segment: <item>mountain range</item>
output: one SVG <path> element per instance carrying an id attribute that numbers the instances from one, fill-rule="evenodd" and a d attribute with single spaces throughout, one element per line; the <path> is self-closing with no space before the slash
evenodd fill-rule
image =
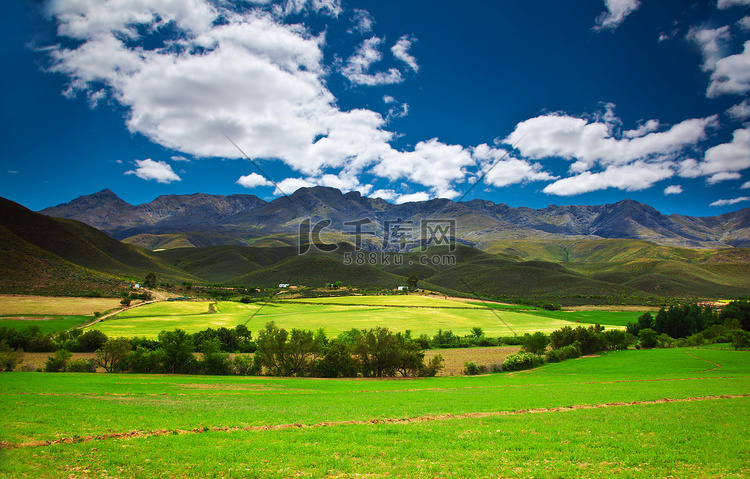
<path id="1" fill-rule="evenodd" d="M 635 239 L 649 241 L 659 245 L 692 248 L 725 248 L 750 246 L 750 208 L 712 217 L 694 217 L 675 214 L 665 215 L 650 206 L 631 200 L 604 205 L 552 206 L 542 209 L 515 207 L 483 200 L 460 202 L 442 199 L 393 205 L 383 200 L 365 197 L 357 192 L 344 193 L 332 187 L 299 188 L 294 194 L 268 202 L 253 195 L 213 195 L 201 194 L 160 196 L 148 204 L 130 205 L 108 189 L 39 211 L 44 215 L 78 220 L 105 232 L 114 238 L 153 249 L 227 244 L 250 245 L 262 240 L 267 244 L 290 244 L 295 241 L 302 221 L 308 217 L 313 226 L 322 220 L 331 220 L 322 232 L 330 240 L 353 240 L 356 227 L 351 221 L 365 221 L 360 231 L 365 231 L 364 248 L 379 249 L 379 241 L 389 234 L 386 222 L 409 224 L 414 238 L 422 221 L 454 221 L 456 241 L 485 251 L 513 253 L 504 246 L 515 240 L 534 241 L 594 240 L 599 239 Z"/>
<path id="2" fill-rule="evenodd" d="M 455 203 L 447 200 L 395 205 L 325 188 L 310 188 L 270 203 L 244 194 L 231 197 L 200 195 L 162 197 L 147 205 L 131 206 L 107 190 L 56 208 L 111 230 L 107 233 L 75 219 L 47 216 L 0 197 L 0 293 L 118 296 L 153 271 L 161 284 L 220 284 L 273 289 L 283 282 L 317 288 L 336 282 L 367 289 L 394 289 L 416 275 L 422 288 L 447 294 L 484 295 L 514 298 L 534 298 L 566 304 L 622 303 L 661 304 L 667 298 L 733 298 L 750 295 L 750 248 L 732 247 L 726 238 L 740 238 L 746 230 L 747 210 L 712 218 L 667 217 L 640 203 L 625 202 L 597 207 L 552 207 L 542 210 L 515 209 L 486 202 Z M 372 223 L 358 222 L 363 230 L 394 219 L 403 222 L 452 218 L 455 222 L 455 243 L 376 252 L 383 245 L 373 240 L 370 251 L 355 248 L 356 238 L 346 234 L 352 219 L 369 219 Z M 683 248 L 614 235 L 638 234 L 685 241 L 690 230 L 723 238 L 722 248 Z M 297 240 L 300 224 L 309 219 L 311 233 L 319 227 L 328 251 L 319 243 L 301 253 Z M 138 246 L 137 241 L 162 244 L 160 248 Z M 120 235 L 130 242 L 120 241 L 109 235 Z"/>

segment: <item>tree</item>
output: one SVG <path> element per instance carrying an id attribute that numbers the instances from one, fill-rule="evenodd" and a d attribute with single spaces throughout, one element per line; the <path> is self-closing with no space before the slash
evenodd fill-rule
<path id="1" fill-rule="evenodd" d="M 742 328 L 746 331 L 750 331 L 750 301 L 746 300 L 739 300 L 737 301 L 733 301 L 727 304 L 722 310 L 720 316 L 720 320 L 723 322 L 729 319 L 738 319 Z"/>
<path id="2" fill-rule="evenodd" d="M 550 343 L 550 339 L 542 332 L 536 332 L 532 335 L 526 333 L 523 338 L 523 349 L 526 351 L 536 355 L 540 355 L 544 353 L 547 347 Z"/>
<path id="3" fill-rule="evenodd" d="M 740 329 L 732 331 L 732 344 L 735 350 L 741 349 L 745 349 L 750 347 L 750 334 L 746 331 Z"/>
<path id="4" fill-rule="evenodd" d="M 95 361 L 98 366 L 104 368 L 106 372 L 124 372 L 127 368 L 127 361 L 131 348 L 130 341 L 126 338 L 109 338 L 101 348 L 96 351 Z"/>
<path id="5" fill-rule="evenodd" d="M 49 357 L 45 363 L 45 372 L 63 372 L 67 369 L 72 353 L 69 351 L 64 349 L 60 349 L 55 352 L 53 356 Z"/>
<path id="6" fill-rule="evenodd" d="M 106 334 L 98 330 L 90 330 L 77 337 L 73 345 L 74 351 L 79 352 L 94 352 L 101 348 L 107 341 L 107 337 Z"/>
<path id="7" fill-rule="evenodd" d="M 413 275 L 412 275 L 408 278 L 406 283 L 407 287 L 411 290 L 416 290 L 419 279 L 414 273 Z"/>
<path id="8" fill-rule="evenodd" d="M 271 375 L 280 376 L 302 376 L 310 372 L 315 357 L 321 352 L 316 346 L 316 342 L 312 331 L 306 330 L 294 329 L 290 332 L 277 327 L 274 322 L 268 322 L 264 330 L 259 331 L 257 341 L 256 339 L 257 349 L 255 356 L 260 367 L 266 368 Z"/>
<path id="9" fill-rule="evenodd" d="M 23 349 L 12 350 L 3 339 L 0 343 L 0 372 L 5 371 L 13 371 L 17 365 L 23 362 Z"/>
<path id="10" fill-rule="evenodd" d="M 397 368 L 399 365 L 399 353 L 396 338 L 387 328 L 379 327 L 371 330 L 363 330 L 358 336 L 355 345 L 355 353 L 361 365 L 361 370 L 364 377 L 384 377 L 395 376 Z"/>
<path id="11" fill-rule="evenodd" d="M 146 288 L 152 289 L 156 287 L 157 283 L 156 276 L 153 272 L 149 272 L 146 276 L 143 285 Z"/>
<path id="12" fill-rule="evenodd" d="M 323 351 L 322 357 L 316 362 L 315 369 L 318 374 L 324 377 L 332 378 L 339 377 L 357 377 L 359 370 L 359 366 L 353 355 L 353 345 L 343 333 L 339 338 L 334 339 L 328 342 Z"/>
<path id="13" fill-rule="evenodd" d="M 159 333 L 158 338 L 161 347 L 164 351 L 164 368 L 169 373 L 188 374 L 192 372 L 194 368 L 196 360 L 193 354 L 194 350 L 194 343 L 191 335 L 180 329 L 176 329 L 173 331 L 163 331 Z"/>
<path id="14" fill-rule="evenodd" d="M 204 374 L 215 375 L 227 375 L 231 373 L 232 365 L 228 359 L 229 354 L 221 351 L 222 341 L 217 337 L 203 342 L 201 349 L 203 356 L 201 363 L 201 369 Z"/>
<path id="15" fill-rule="evenodd" d="M 641 347 L 646 348 L 652 348 L 656 346 L 658 341 L 657 339 L 658 333 L 652 329 L 646 328 L 639 331 L 638 335 L 640 342 Z"/>

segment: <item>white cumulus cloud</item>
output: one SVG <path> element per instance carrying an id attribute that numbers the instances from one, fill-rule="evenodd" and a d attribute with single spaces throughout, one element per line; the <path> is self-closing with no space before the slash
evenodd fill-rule
<path id="1" fill-rule="evenodd" d="M 236 184 L 244 187 L 250 189 L 260 186 L 270 186 L 273 184 L 262 176 L 256 173 L 250 173 L 252 174 L 242 176 L 237 180 Z"/>
<path id="2" fill-rule="evenodd" d="M 708 149 L 705 153 L 702 161 L 688 159 L 681 162 L 680 167 L 680 176 L 687 177 L 695 177 L 706 176 L 709 183 L 714 184 L 722 181 L 741 178 L 740 171 L 750 168 L 750 129 L 736 129 L 733 134 L 733 140 L 729 143 L 720 144 Z"/>
<path id="3" fill-rule="evenodd" d="M 670 195 L 679 194 L 683 193 L 683 189 L 681 185 L 670 185 L 664 189 L 664 195 Z"/>
<path id="4" fill-rule="evenodd" d="M 612 165 L 599 172 L 586 171 L 577 175 L 558 180 L 542 189 L 545 193 L 563 196 L 569 196 L 611 188 L 615 188 L 627 191 L 637 191 L 650 188 L 657 182 L 671 177 L 675 174 L 670 163 L 638 161 L 631 164 L 619 166 Z"/>
<path id="5" fill-rule="evenodd" d="M 640 5 L 640 0 L 604 0 L 607 11 L 602 13 L 596 20 L 595 30 L 599 31 L 608 29 L 613 30 L 617 28 L 625 19 L 629 15 L 636 10 L 637 10 Z"/>
<path id="6" fill-rule="evenodd" d="M 750 103 L 748 100 L 744 100 L 742 103 L 735 105 L 727 110 L 727 114 L 731 117 L 738 120 L 743 120 L 750 117 Z"/>
<path id="7" fill-rule="evenodd" d="M 125 172 L 126 175 L 134 175 L 145 180 L 156 180 L 158 183 L 169 184 L 174 181 L 181 181 L 181 178 L 175 173 L 170 165 L 162 161 L 154 161 L 150 159 L 143 160 L 135 160 L 136 169 Z"/>
<path id="8" fill-rule="evenodd" d="M 76 46 L 57 46 L 48 50 L 52 60 L 51 70 L 69 76 L 68 95 L 82 93 L 100 99 L 103 90 L 128 110 L 126 123 L 131 132 L 142 134 L 159 145 L 196 157 L 243 157 L 224 135 L 231 137 L 253 159 L 279 159 L 306 175 L 321 175 L 329 168 L 362 168 L 378 159 L 380 151 L 389 150 L 393 133 L 383 130 L 386 120 L 378 113 L 365 109 L 341 110 L 326 85 L 327 67 L 322 64 L 325 37 L 312 35 L 304 26 L 282 24 L 274 16 L 257 9 L 236 12 L 202 0 L 156 0 L 149 2 L 137 0 L 110 0 L 102 2 L 59 0 L 51 5 L 51 13 L 57 22 L 59 36 L 78 40 Z M 318 10 L 335 14 L 340 3 L 331 1 L 285 2 L 284 11 Z M 147 34 L 168 23 L 176 31 L 160 45 L 153 45 Z"/>
<path id="9" fill-rule="evenodd" d="M 715 207 L 722 206 L 733 205 L 738 203 L 750 201 L 750 197 L 739 197 L 732 199 L 722 199 L 712 202 L 709 206 L 717 206 Z"/>
<path id="10" fill-rule="evenodd" d="M 731 38 L 730 26 L 724 26 L 722 27 L 713 29 L 701 27 L 691 27 L 686 38 L 694 42 L 700 47 L 703 57 L 703 62 L 702 67 L 704 71 L 714 71 L 717 61 L 723 56 L 722 52 Z"/>
<path id="11" fill-rule="evenodd" d="M 567 196 L 609 188 L 616 188 L 630 191 L 648 188 L 658 181 L 674 176 L 678 167 L 675 161 L 677 155 L 706 138 L 707 130 L 718 126 L 718 116 L 686 120 L 660 132 L 658 120 L 648 120 L 637 129 L 618 133 L 622 121 L 613 114 L 612 105 L 607 105 L 607 110 L 593 119 L 579 118 L 560 113 L 544 115 L 520 122 L 504 142 L 515 145 L 525 159 L 536 159 L 561 158 L 572 162 L 569 169 L 571 176 L 559 179 L 543 189 L 547 193 Z"/>
<path id="12" fill-rule="evenodd" d="M 342 70 L 342 74 L 355 85 L 375 86 L 401 83 L 403 79 L 401 72 L 395 68 L 391 68 L 386 71 L 379 71 L 374 73 L 370 73 L 370 69 L 372 65 L 382 60 L 382 54 L 379 49 L 380 45 L 383 43 L 383 39 L 374 36 L 364 41 L 347 61 Z"/>
<path id="13" fill-rule="evenodd" d="M 360 9 L 354 9 L 352 21 L 354 25 L 350 31 L 350 33 L 358 32 L 363 34 L 372 32 L 374 27 L 375 21 L 371 14 L 368 11 Z"/>
<path id="14" fill-rule="evenodd" d="M 747 94 L 750 90 L 750 40 L 744 43 L 744 51 L 740 54 L 733 55 L 717 60 L 711 76 L 711 80 L 707 92 L 707 97 L 715 97 L 724 94 Z"/>
<path id="15" fill-rule="evenodd" d="M 391 49 L 394 57 L 402 61 L 414 71 L 418 73 L 419 67 L 417 63 L 416 58 L 409 53 L 412 43 L 416 40 L 408 35 L 403 35 Z"/>
<path id="16" fill-rule="evenodd" d="M 407 194 L 401 195 L 396 198 L 394 202 L 396 204 L 401 204 L 413 202 L 418 202 L 427 201 L 431 199 L 429 194 L 425 192 L 419 192 L 417 193 Z"/>
<path id="17" fill-rule="evenodd" d="M 750 0 L 718 0 L 717 5 L 719 9 L 725 9 L 730 8 L 734 6 L 750 6 Z"/>

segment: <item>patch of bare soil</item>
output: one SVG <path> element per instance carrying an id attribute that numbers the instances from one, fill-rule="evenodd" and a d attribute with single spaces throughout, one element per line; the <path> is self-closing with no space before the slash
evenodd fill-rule
<path id="1" fill-rule="evenodd" d="M 473 362 L 480 366 L 486 366 L 489 372 L 493 364 L 502 364 L 505 358 L 520 351 L 520 346 L 503 346 L 499 347 L 465 348 L 435 349 L 425 351 L 425 364 L 436 355 L 441 355 L 444 360 L 444 369 L 439 372 L 436 376 L 455 376 L 463 374 L 464 367 L 464 363 L 469 362 Z"/>
<path id="2" fill-rule="evenodd" d="M 55 354 L 53 353 L 45 353 L 23 352 L 23 362 L 16 367 L 16 371 L 34 371 L 38 369 L 44 369 L 47 359 Z M 95 358 L 95 353 L 73 353 L 71 359 L 73 361 L 79 359 L 83 359 L 87 360 Z M 101 369 L 102 373 L 105 370 Z"/>
<path id="3" fill-rule="evenodd" d="M 311 428 L 332 427 L 352 425 L 401 424 L 447 420 L 533 414 L 554 413 L 587 409 L 593 409 L 674 403 L 743 398 L 750 397 L 750 394 L 738 395 L 706 396 L 675 399 L 668 398 L 646 401 L 618 402 L 595 404 L 586 404 L 547 408 L 524 409 L 512 411 L 500 411 L 453 414 L 425 415 L 407 418 L 376 418 L 365 420 L 359 420 L 324 422 L 308 425 L 297 423 L 270 425 L 261 425 L 241 427 L 205 427 L 186 430 L 169 430 L 163 429 L 151 431 L 145 431 L 135 430 L 126 432 L 97 435 L 67 437 L 55 440 L 43 441 L 33 441 L 15 444 L 5 441 L 0 441 L 0 449 L 6 449 L 48 446 L 58 444 L 69 444 L 99 440 L 147 437 L 171 435 L 198 434 L 208 432 L 262 431 L 301 428 Z"/>

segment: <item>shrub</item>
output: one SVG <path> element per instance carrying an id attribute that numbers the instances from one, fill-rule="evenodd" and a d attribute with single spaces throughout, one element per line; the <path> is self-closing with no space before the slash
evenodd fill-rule
<path id="1" fill-rule="evenodd" d="M 577 358 L 581 356 L 580 345 L 579 341 L 575 341 L 574 343 L 567 346 L 561 348 L 548 351 L 545 357 L 546 362 L 560 362 L 564 360 Z"/>
<path id="2" fill-rule="evenodd" d="M 147 349 L 141 346 L 137 346 L 136 350 L 130 352 L 127 359 L 127 363 L 131 371 L 135 373 L 160 373 L 164 371 L 163 363 L 166 356 L 164 349 L 160 348 L 153 351 Z"/>
<path id="3" fill-rule="evenodd" d="M 105 369 L 106 372 L 124 372 L 127 368 L 127 359 L 131 349 L 130 341 L 126 338 L 111 338 L 99 349 L 96 352 L 96 356 L 95 360 L 97 365 Z"/>
<path id="4" fill-rule="evenodd" d="M 560 349 L 552 349 L 554 350 L 549 350 L 545 355 L 545 361 L 549 363 L 561 362 L 563 359 L 561 354 Z"/>
<path id="5" fill-rule="evenodd" d="M 641 347 L 646 348 L 655 348 L 658 342 L 657 338 L 658 333 L 652 329 L 648 328 L 644 328 L 639 331 L 638 335 L 640 342 Z"/>
<path id="6" fill-rule="evenodd" d="M 18 349 L 14 350 L 7 346 L 3 340 L 0 344 L 0 372 L 5 371 L 13 371 L 17 365 L 23 362 L 23 349 Z"/>
<path id="7" fill-rule="evenodd" d="M 206 341 L 202 344 L 201 351 L 203 354 L 203 358 L 200 365 L 202 373 L 212 375 L 227 375 L 231 373 L 232 369 L 232 364 L 228 359 L 228 353 L 221 352 L 221 341 L 217 338 L 213 338 L 213 339 Z"/>
<path id="8" fill-rule="evenodd" d="M 424 377 L 434 377 L 439 371 L 443 369 L 443 364 L 444 360 L 442 356 L 438 354 L 433 357 L 428 363 L 419 370 L 419 376 Z"/>
<path id="9" fill-rule="evenodd" d="M 478 375 L 487 371 L 485 366 L 479 366 L 473 362 L 464 362 L 464 374 L 469 375 Z"/>
<path id="10" fill-rule="evenodd" d="M 67 369 L 69 372 L 88 373 L 96 373 L 96 367 L 93 359 L 87 359 L 79 358 L 79 359 L 72 361 L 69 365 Z"/>
<path id="11" fill-rule="evenodd" d="M 72 354 L 69 350 L 61 349 L 54 353 L 54 355 L 49 357 L 45 363 L 45 372 L 64 372 L 67 368 Z"/>
<path id="12" fill-rule="evenodd" d="M 543 354 L 547 347 L 550 343 L 550 339 L 542 332 L 536 332 L 532 335 L 526 333 L 523 338 L 523 349 L 528 352 L 534 354 L 539 355 Z"/>
<path id="13" fill-rule="evenodd" d="M 515 371 L 527 369 L 530 369 L 543 363 L 542 359 L 529 353 L 523 352 L 519 352 L 506 358 L 503 363 L 502 366 L 503 371 Z"/>
<path id="14" fill-rule="evenodd" d="M 237 355 L 234 357 L 233 366 L 234 370 L 237 375 L 245 376 L 246 375 L 257 375 L 258 371 L 253 360 L 253 357 L 245 355 Z"/>
<path id="15" fill-rule="evenodd" d="M 98 330 L 90 330 L 78 336 L 71 344 L 71 350 L 77 352 L 94 352 L 102 347 L 107 341 L 107 336 L 102 332 Z"/>
<path id="16" fill-rule="evenodd" d="M 745 349 L 750 347 L 750 334 L 746 331 L 740 329 L 732 331 L 732 344 L 735 350 L 741 349 Z"/>

